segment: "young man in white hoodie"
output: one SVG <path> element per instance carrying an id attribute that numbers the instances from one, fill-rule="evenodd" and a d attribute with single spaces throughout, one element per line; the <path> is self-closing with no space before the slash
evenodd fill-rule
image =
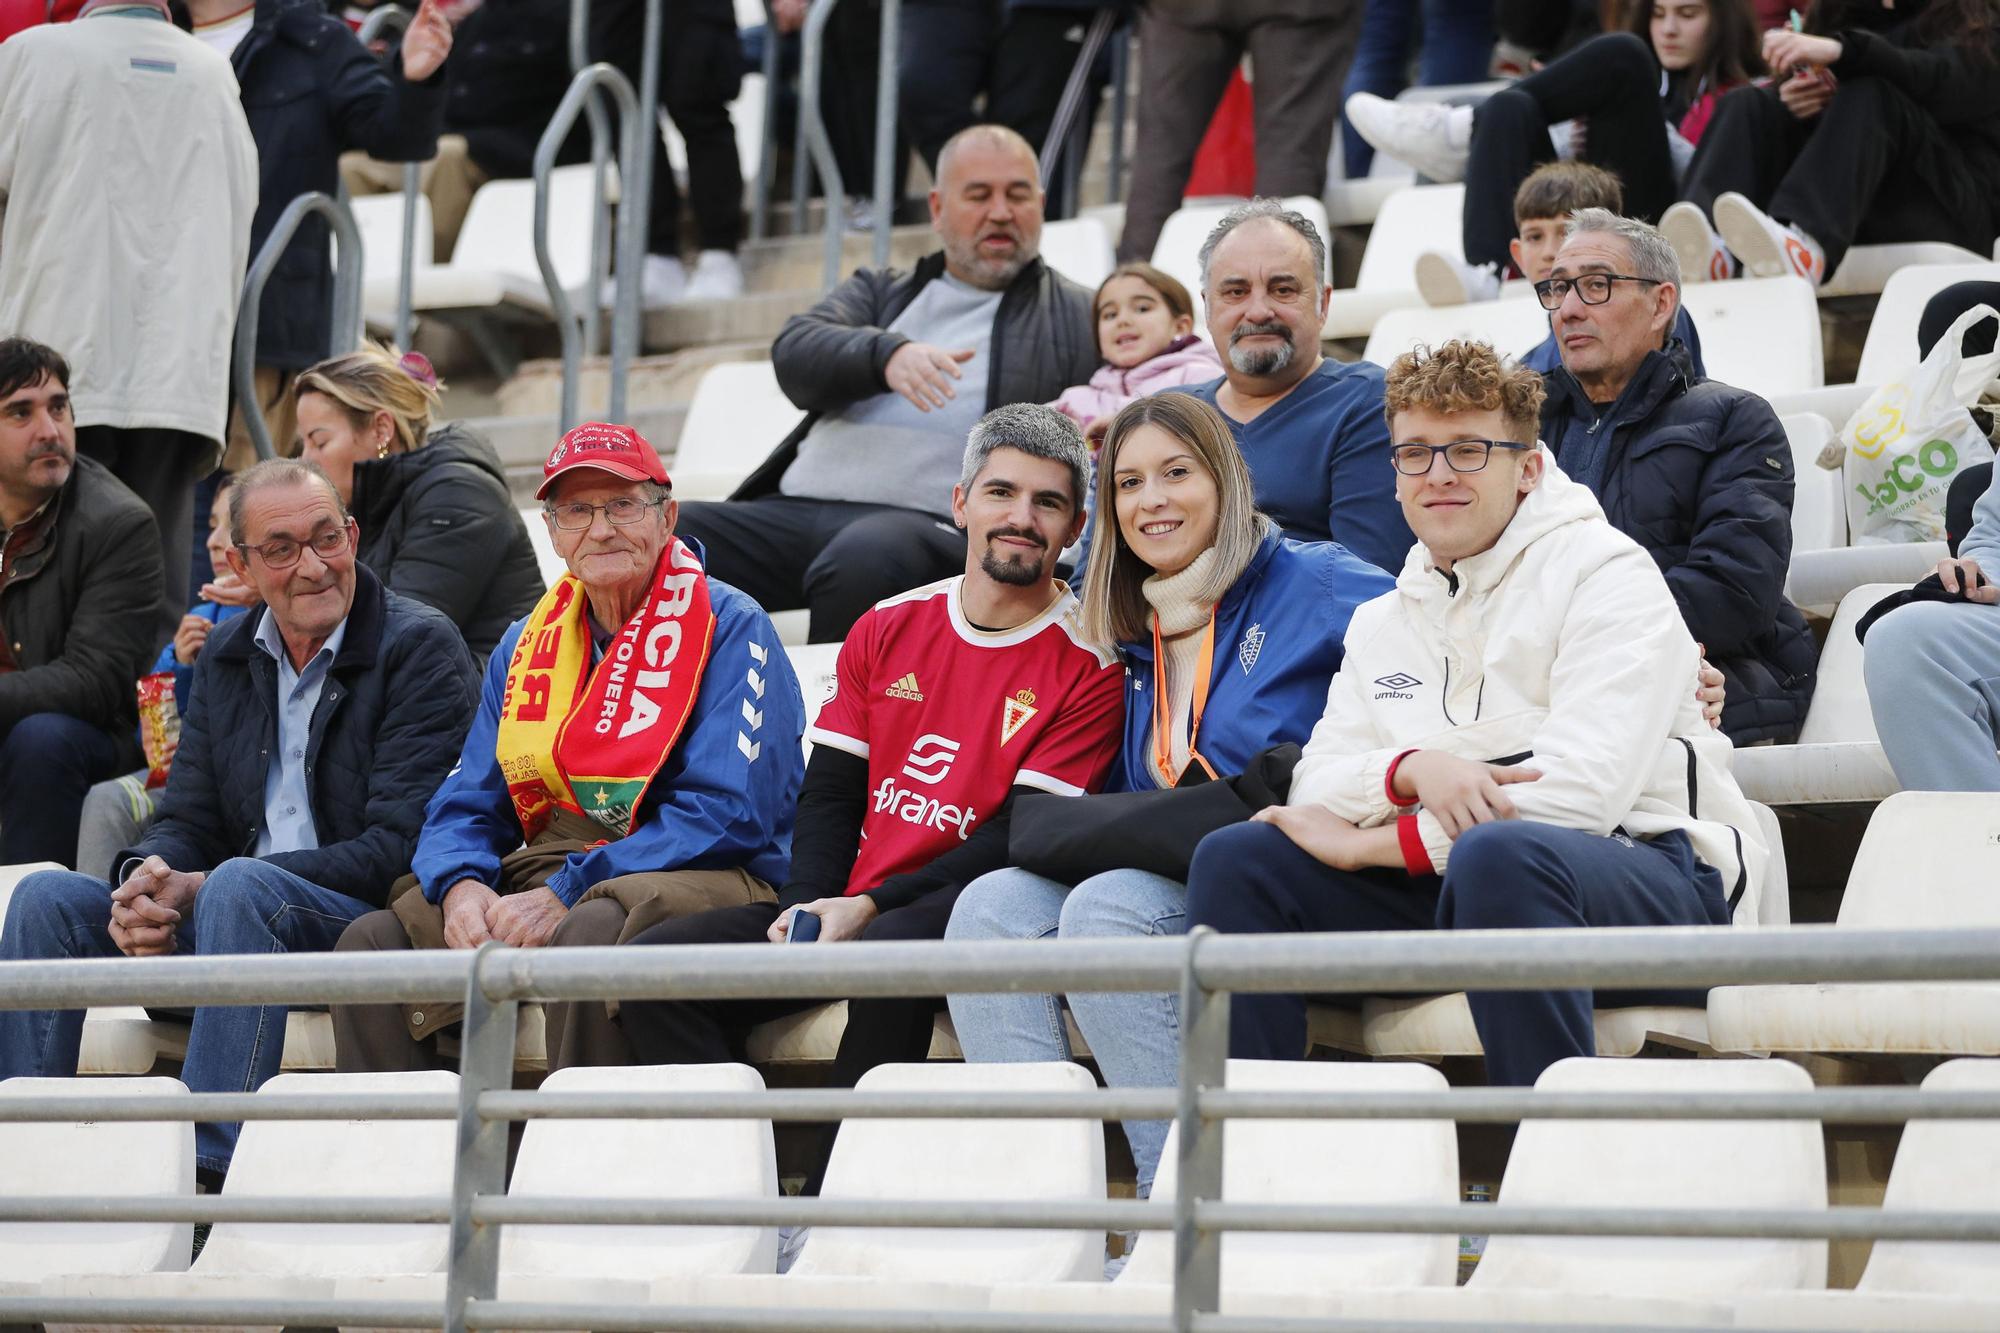
<path id="1" fill-rule="evenodd" d="M 1719 924 L 1753 919 L 1764 852 L 1749 807 L 1728 773 L 1729 742 L 1707 724 L 1692 686 L 1699 655 L 1653 558 L 1608 523 L 1590 491 L 1564 477 L 1537 442 L 1541 379 L 1478 343 L 1453 342 L 1401 356 L 1388 373 L 1386 397 L 1398 497 L 1417 540 L 1392 591 L 1355 611 L 1342 662 L 1285 804 L 1202 842 L 1188 882 L 1188 923 L 1234 932 Z M 1471 993 L 1492 1084 L 1529 1084 L 1556 1059 L 1594 1053 L 1592 991 Z M 1304 997 L 1242 994 L 1232 1000 L 1232 1055 L 1299 1059 L 1307 1047 Z"/>

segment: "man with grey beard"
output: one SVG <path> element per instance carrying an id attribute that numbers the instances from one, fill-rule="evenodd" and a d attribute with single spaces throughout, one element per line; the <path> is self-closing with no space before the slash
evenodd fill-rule
<path id="1" fill-rule="evenodd" d="M 1184 390 L 1219 408 L 1252 470 L 1257 506 L 1297 541 L 1336 541 L 1364 559 L 1392 572 L 1400 570 L 1414 539 L 1394 494 L 1394 471 L 1387 464 L 1389 439 L 1384 411 L 1384 370 L 1370 362 L 1338 363 L 1323 358 L 1320 343 L 1329 292 L 1325 244 L 1311 221 L 1272 198 L 1257 198 L 1229 212 L 1204 241 L 1200 255 L 1207 330 L 1227 369 L 1223 378 Z"/>

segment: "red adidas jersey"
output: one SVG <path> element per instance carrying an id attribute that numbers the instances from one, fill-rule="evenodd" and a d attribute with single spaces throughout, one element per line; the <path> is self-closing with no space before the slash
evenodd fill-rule
<path id="1" fill-rule="evenodd" d="M 999 633 L 980 632 L 965 620 L 958 601 L 962 575 L 880 602 L 856 623 L 839 652 L 833 690 L 808 732 L 809 740 L 860 756 L 868 762 L 870 798 L 847 894 L 866 892 L 894 875 L 918 869 L 968 837 L 1017 784 L 1071 796 L 1099 790 L 1121 741 L 1124 672 L 1112 653 L 1087 645 L 1075 626 L 1076 599 L 1066 591 L 1048 611 L 1020 627 Z"/>

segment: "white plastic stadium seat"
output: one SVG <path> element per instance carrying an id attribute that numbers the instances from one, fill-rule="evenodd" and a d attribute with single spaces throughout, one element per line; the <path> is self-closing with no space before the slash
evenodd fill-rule
<path id="1" fill-rule="evenodd" d="M 1814 290 L 1803 278 L 1786 276 L 1691 284 L 1682 289 L 1681 301 L 1699 331 L 1706 369 L 1710 378 L 1766 397 L 1818 388 L 1824 383 L 1820 320 Z"/>
<path id="2" fill-rule="evenodd" d="M 723 362 L 707 369 L 693 395 L 670 468 L 677 500 L 725 500 L 772 450 L 797 427 L 804 414 L 786 398 L 778 384 L 773 363 L 766 361 Z"/>
<path id="3" fill-rule="evenodd" d="M 774 1199 L 779 1193 L 771 1121 L 688 1118 L 613 1120 L 536 1119 L 527 1122 L 507 1192 L 518 1197 L 589 1197 L 603 1199 Z M 500 1298 L 544 1302 L 643 1304 L 653 1284 L 718 1274 L 775 1272 L 778 1241 L 776 1228 L 524 1224 L 503 1229 L 500 1250 Z M 763 1091 L 764 1082 L 754 1069 L 736 1064 L 569 1069 L 550 1074 L 540 1091 L 646 1093 Z M 437 1274 L 344 1280 L 336 1287 L 337 1300 L 442 1300 L 445 1275 Z"/>
<path id="4" fill-rule="evenodd" d="M 406 197 L 400 191 L 354 197 L 349 204 L 361 238 L 364 260 L 364 306 L 370 317 L 384 323 L 392 323 L 398 298 L 402 251 L 402 229 Z M 429 198 L 420 193 L 416 197 L 416 222 L 412 257 L 413 273 L 434 264 L 434 222 Z"/>
<path id="5" fill-rule="evenodd" d="M 1044 223 L 1040 245 L 1040 257 L 1059 273 L 1094 293 L 1116 266 L 1115 251 L 1110 233 L 1102 221 L 1092 216 Z M 1199 298 L 1196 289 L 1190 287 L 1190 295 Z"/>
<path id="6" fill-rule="evenodd" d="M 1501 354 L 1518 357 L 1531 350 L 1549 335 L 1548 315 L 1531 295 L 1521 300 L 1508 295 L 1498 300 L 1441 307 L 1418 305 L 1384 312 L 1375 322 L 1364 349 L 1363 359 L 1385 367 L 1420 343 L 1434 347 L 1452 339 L 1471 339 L 1486 342 Z"/>
<path id="7" fill-rule="evenodd" d="M 533 238 L 535 191 L 533 180 L 492 180 L 475 192 L 449 262 L 420 269 L 413 277 L 413 307 L 420 312 L 486 312 L 502 310 L 544 322 L 553 316 L 535 254 Z M 583 291 L 589 278 L 594 186 L 593 169 L 588 163 L 556 168 L 550 174 L 549 243 L 558 279 L 568 291 Z"/>
<path id="8" fill-rule="evenodd" d="M 1795 1293 L 1742 1300 L 1736 1306 L 1736 1324 L 1742 1327 L 1804 1329 L 1992 1330 L 2000 1327 L 2000 1297 L 1996 1297 L 1993 1278 L 2000 1269 L 2000 1244 L 1964 1244 L 1878 1240 L 1854 1289 Z M 1881 1206 L 1886 1211 L 1992 1211 L 2000 1191 L 2000 1120 L 1912 1120 L 1902 1134 Z M 1993 1092 L 2000 1089 L 2000 1061 L 1962 1059 L 1939 1066 L 1924 1079 L 1923 1089 L 1937 1092 Z"/>
<path id="9" fill-rule="evenodd" d="M 833 696 L 836 686 L 836 665 L 841 644 L 787 645 L 786 652 L 798 681 L 804 706 L 804 726 L 808 730 L 812 727 L 821 709 Z M 801 741 L 808 761 L 812 750 L 810 740 L 802 735 Z"/>
<path id="10" fill-rule="evenodd" d="M 1225 1133 L 1223 1197 L 1230 1202 L 1362 1205 L 1449 1205 L 1459 1198 L 1456 1130 L 1450 1120 L 1241 1119 L 1231 1120 Z M 1298 1296 L 1333 1296 L 1352 1289 L 1446 1287 L 1455 1281 L 1456 1237 L 1392 1234 L 1235 1232 L 1222 1240 L 1222 1287 L 1224 1312 L 1279 1314 Z M 996 1287 L 991 1304 L 995 1310 L 1131 1314 L 1165 1312 L 1170 1302 L 1175 1242 L 1170 1231 L 1142 1233 L 1130 1261 L 1115 1281 Z M 1234 1090 L 1340 1092 L 1366 1094 L 1444 1092 L 1448 1086 L 1439 1072 L 1413 1063 L 1229 1061 L 1226 1086 Z M 1177 1186 L 1177 1126 L 1169 1131 L 1151 1198 L 1172 1200 Z"/>
<path id="11" fill-rule="evenodd" d="M 0 1124 L 0 1197 L 44 1196 L 94 1199 L 191 1196 L 195 1193 L 194 1122 L 130 1122 L 98 1120 L 69 1122 L 13 1122 Z M 33 1296 L 40 1281 L 60 1275 L 119 1275 L 185 1269 L 189 1261 L 193 1225 L 169 1222 L 122 1223 L 0 1223 L 0 1296 Z M 172 1077 L 101 1080 L 14 1078 L 0 1082 L 0 1099 L 78 1094 L 110 1101 L 125 1097 L 187 1095 L 185 1086 Z"/>
<path id="12" fill-rule="evenodd" d="M 1795 479 L 1792 519 L 1793 569 L 1800 565 L 1800 556 L 1846 546 L 1847 528 L 1841 472 L 1820 467 L 1816 461 L 1822 449 L 1834 438 L 1834 429 L 1827 419 L 1816 414 L 1796 414 L 1780 419 L 1791 448 Z"/>
<path id="13" fill-rule="evenodd" d="M 1383 313 L 1426 304 L 1415 286 L 1414 267 L 1419 254 L 1432 249 L 1458 258 L 1463 256 L 1461 222 L 1464 194 L 1463 184 L 1412 186 L 1396 191 L 1382 202 L 1358 269 L 1354 288 L 1332 292 L 1323 336 L 1331 338 L 1367 337 Z"/>
<path id="14" fill-rule="evenodd" d="M 1715 988 L 1709 995 L 1710 1031 L 1715 1048 L 1726 1051 L 1849 1054 L 2000 1055 L 2000 983 L 1912 983 L 1764 985 Z M 1989 794 L 1902 792 L 1888 797 L 1874 812 L 1850 872 L 1835 928 L 1958 929 L 2000 925 L 2000 900 L 1990 890 L 2000 878 L 2000 808 Z"/>
<path id="15" fill-rule="evenodd" d="M 1825 1241 L 1493 1234 L 1469 1282 L 1463 1288 L 1349 1295 L 1334 1302 L 1326 1313 L 1357 1319 L 1586 1326 L 1728 1324 L 1730 1300 L 1758 1293 L 1825 1287 L 1828 1250 Z M 1676 1209 L 1825 1209 L 1827 1189 L 1821 1128 L 1815 1121 L 1531 1119 L 1521 1122 L 1494 1209 L 1565 1206 Z M 1812 1081 L 1801 1068 L 1785 1062 L 1566 1059 L 1548 1068 L 1535 1085 L 1542 1092 L 1650 1093 L 1663 1099 L 1698 1093 L 1810 1091 Z"/>
<path id="16" fill-rule="evenodd" d="M 1882 292 L 1894 274 L 1912 267 L 1964 265 L 1979 262 L 1986 257 L 1952 244 L 1941 242 L 1907 242 L 1858 245 L 1850 248 L 1842 263 L 1820 287 L 1819 296 L 1828 297 L 1875 294 Z"/>
<path id="17" fill-rule="evenodd" d="M 1001 1283 L 1041 1283 L 1101 1276 L 1104 1244 L 1102 1231 L 951 1228 L 817 1228 L 810 1233 L 791 1272 L 783 1276 L 737 1276 L 656 1287 L 655 1299 L 732 1306 L 808 1305 L 826 1308 L 976 1309 L 985 1307 L 987 1289 Z M 821 1198 L 1045 1201 L 1101 1200 L 1105 1197 L 1104 1136 L 1100 1122 L 1081 1119 L 869 1119 L 847 1120 L 838 1133 L 823 1185 Z M 1090 1090 L 1096 1081 L 1076 1063 L 896 1064 L 879 1067 L 860 1078 L 860 1091 L 1030 1092 Z"/>
<path id="18" fill-rule="evenodd" d="M 540 505 L 523 506 L 519 511 L 538 562 L 538 568 L 545 585 L 551 586 L 568 572 L 566 564 L 556 553 Z"/>
<path id="19" fill-rule="evenodd" d="M 294 1008 L 288 1015 L 281 1069 L 287 1073 L 332 1071 L 335 1067 L 335 1042 L 331 1014 L 323 1010 Z M 518 1071 L 542 1072 L 547 1071 L 545 1009 L 539 1003 L 524 1002 L 520 1006 L 517 1030 L 515 1066 Z"/>
<path id="20" fill-rule="evenodd" d="M 53 1278 L 43 1284 L 43 1295 L 68 1298 L 168 1300 L 331 1299 L 336 1278 L 442 1271 L 447 1255 L 448 1229 L 442 1224 L 221 1223 L 215 1225 L 202 1252 L 188 1271 L 115 1278 Z M 223 1197 L 265 1196 L 446 1198 L 452 1186 L 456 1126 L 451 1120 L 253 1120 L 245 1123 L 223 1189 Z M 381 1074 L 281 1074 L 266 1083 L 258 1095 L 389 1092 L 450 1093 L 457 1089 L 458 1075 L 440 1070 Z"/>
<path id="21" fill-rule="evenodd" d="M 1853 590 L 1841 601 L 1822 648 L 1813 695 L 1797 744 L 1740 748 L 1732 756 L 1732 772 L 1749 798 L 1772 805 L 1876 801 L 1900 789 L 1875 731 L 1863 670 L 1863 645 L 1855 637 L 1854 626 L 1879 600 L 1905 588 L 1906 584 L 1869 584 Z"/>
<path id="22" fill-rule="evenodd" d="M 1857 384 L 1880 385 L 1910 369 L 1919 361 L 1918 332 L 1923 309 L 1931 297 L 1951 284 L 1967 281 L 2000 281 L 2000 263 L 1977 262 L 1958 264 L 1921 264 L 1902 268 L 1888 277 L 1871 319 L 1855 377 Z"/>
<path id="23" fill-rule="evenodd" d="M 1231 202 L 1185 205 L 1170 216 L 1162 228 L 1151 258 L 1153 264 L 1182 283 L 1198 304 L 1195 332 L 1206 339 L 1206 326 L 1200 312 L 1203 291 L 1199 260 L 1199 248 L 1215 226 L 1237 203 Z M 1284 199 L 1285 206 L 1301 213 L 1314 223 L 1323 241 L 1327 240 L 1329 230 L 1325 206 L 1317 199 L 1305 196 L 1295 196 Z M 1328 336 L 1338 336 L 1330 326 L 1326 331 Z M 1329 275 L 1321 274 L 1322 281 L 1330 281 Z"/>

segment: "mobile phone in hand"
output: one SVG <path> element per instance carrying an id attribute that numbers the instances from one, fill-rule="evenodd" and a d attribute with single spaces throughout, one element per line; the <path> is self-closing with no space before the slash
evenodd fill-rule
<path id="1" fill-rule="evenodd" d="M 802 943 L 815 941 L 820 937 L 821 921 L 818 915 L 800 908 L 793 913 L 786 937 L 788 943 Z"/>

